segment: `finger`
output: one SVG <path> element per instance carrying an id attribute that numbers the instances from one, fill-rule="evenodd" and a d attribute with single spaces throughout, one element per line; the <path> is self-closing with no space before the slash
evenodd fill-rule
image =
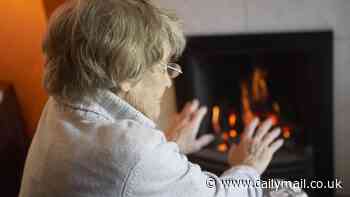
<path id="1" fill-rule="evenodd" d="M 188 121 L 190 120 L 193 113 L 198 107 L 199 103 L 197 99 L 195 99 L 191 102 L 187 102 L 180 113 L 178 114 L 177 115 L 176 120 L 175 120 L 177 123 L 176 127 L 178 128 L 182 128 L 183 127 L 190 122 Z"/>
<path id="2" fill-rule="evenodd" d="M 205 106 L 201 106 L 203 107 L 200 107 L 197 111 L 193 113 L 193 116 L 191 122 L 195 125 L 199 125 L 206 114 L 207 112 L 207 107 Z"/>
<path id="3" fill-rule="evenodd" d="M 250 146 L 248 150 L 250 154 L 255 154 L 255 155 L 263 149 L 263 147 L 258 143 L 260 142 L 254 139 L 251 141 L 251 142 Z"/>
<path id="4" fill-rule="evenodd" d="M 256 129 L 259 123 L 259 119 L 258 118 L 254 118 L 252 122 L 247 126 L 243 134 L 242 135 L 243 140 L 245 138 L 251 138 L 253 136 L 254 132 Z"/>
<path id="5" fill-rule="evenodd" d="M 174 127 L 173 130 L 178 131 L 176 130 L 181 130 L 185 127 L 190 127 L 195 128 L 189 131 L 193 132 L 192 135 L 194 137 L 197 135 L 200 122 L 197 124 L 193 121 L 194 120 L 190 117 L 198 114 L 201 117 L 203 112 L 205 116 L 206 110 L 205 111 L 205 112 L 198 110 L 195 109 L 197 109 L 199 104 L 198 100 L 194 100 L 191 104 L 185 104 L 187 105 L 186 107 L 180 115 L 179 113 L 177 119 L 177 123 Z M 196 110 L 193 113 L 192 110 Z"/>
<path id="6" fill-rule="evenodd" d="M 196 110 L 197 110 L 198 106 L 199 108 L 199 103 L 198 99 L 194 99 L 191 104 L 191 110 L 192 112 Z"/>
<path id="7" fill-rule="evenodd" d="M 196 111 L 199 106 L 199 101 L 196 99 L 195 98 L 192 102 L 188 102 L 183 109 L 180 114 L 182 116 L 189 116 L 194 112 Z"/>
<path id="8" fill-rule="evenodd" d="M 201 149 L 213 141 L 215 137 L 213 136 L 215 135 L 209 134 L 204 134 L 206 135 L 202 135 L 199 139 L 198 138 L 195 142 L 196 149 L 199 150 Z"/>
<path id="9" fill-rule="evenodd" d="M 282 146 L 284 142 L 283 139 L 280 139 L 271 144 L 269 148 L 270 148 L 271 153 L 273 154 Z"/>
<path id="10" fill-rule="evenodd" d="M 262 140 L 261 146 L 262 145 L 264 147 L 266 147 L 270 145 L 279 135 L 281 133 L 281 129 L 280 128 L 276 128 L 278 129 L 275 129 L 267 134 L 265 136 Z"/>
<path id="11" fill-rule="evenodd" d="M 271 128 L 272 126 L 272 121 L 273 120 L 269 119 L 265 121 L 264 121 L 260 127 L 258 129 L 254 138 L 255 139 L 258 141 L 260 141 Z"/>
<path id="12" fill-rule="evenodd" d="M 190 101 L 186 102 L 186 103 L 179 114 L 183 113 L 186 109 L 187 111 L 190 106 L 192 102 Z"/>
<path id="13" fill-rule="evenodd" d="M 196 136 L 198 132 L 198 129 L 203 119 L 207 112 L 207 109 L 204 105 L 203 107 L 199 107 L 201 108 L 196 112 L 194 113 L 193 118 L 191 122 L 193 128 L 193 132 L 194 130 L 193 136 Z"/>
<path id="14" fill-rule="evenodd" d="M 197 101 L 196 99 L 191 102 L 187 102 L 185 106 L 182 110 L 178 115 L 178 120 L 179 122 L 183 120 L 186 121 L 183 123 L 188 124 L 188 121 L 192 119 L 193 114 L 197 109 L 199 105 L 198 99 Z M 184 126 L 183 124 L 182 126 Z"/>
<path id="15" fill-rule="evenodd" d="M 189 117 L 190 117 L 190 110 L 191 102 L 187 102 L 183 108 L 182 107 L 181 113 L 180 111 L 178 115 L 179 119 L 183 119 Z"/>
<path id="16" fill-rule="evenodd" d="M 177 129 L 185 127 L 188 123 L 189 125 L 190 120 L 190 116 L 186 116 L 176 115 L 178 116 L 176 121 L 175 121 L 176 123 L 175 128 Z"/>

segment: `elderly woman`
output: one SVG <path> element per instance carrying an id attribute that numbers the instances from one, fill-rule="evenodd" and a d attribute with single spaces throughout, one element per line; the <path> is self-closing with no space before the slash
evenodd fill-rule
<path id="1" fill-rule="evenodd" d="M 240 144 L 230 150 L 228 163 L 232 166 L 219 177 L 209 172 L 202 171 L 199 166 L 188 161 L 185 154 L 197 151 L 212 141 L 213 136 L 205 135 L 196 140 L 199 126 L 207 110 L 196 100 L 189 102 L 173 121 L 165 132 L 160 131 L 154 122 L 160 114 L 160 102 L 165 89 L 172 85 L 172 79 L 181 73 L 180 66 L 171 62 L 180 56 L 185 46 L 185 40 L 177 18 L 167 11 L 159 8 L 147 0 L 82 0 L 66 2 L 52 17 L 43 47 L 46 56 L 45 77 L 44 83 L 50 97 L 44 109 L 27 158 L 19 197 L 70 196 L 110 197 L 114 196 L 127 197 L 148 197 L 152 196 L 167 197 L 187 197 L 262 196 L 262 189 L 253 184 L 248 186 L 223 185 L 222 179 L 243 180 L 252 183 L 258 182 L 259 176 L 267 167 L 274 152 L 280 148 L 283 143 L 281 139 L 275 140 L 280 133 L 279 128 L 269 132 L 272 123 L 268 120 L 260 124 L 258 120 L 254 120 L 244 132 Z"/>

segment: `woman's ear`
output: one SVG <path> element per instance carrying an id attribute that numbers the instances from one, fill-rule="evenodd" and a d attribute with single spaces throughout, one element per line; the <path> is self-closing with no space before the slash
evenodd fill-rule
<path id="1" fill-rule="evenodd" d="M 120 83 L 120 87 L 121 91 L 126 92 L 127 92 L 131 89 L 131 85 L 133 85 L 128 81 L 124 81 Z"/>

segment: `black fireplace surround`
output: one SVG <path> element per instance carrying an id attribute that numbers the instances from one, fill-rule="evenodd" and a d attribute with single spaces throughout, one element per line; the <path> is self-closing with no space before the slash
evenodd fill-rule
<path id="1" fill-rule="evenodd" d="M 182 109 L 186 101 L 198 98 L 201 104 L 206 105 L 209 110 L 200 129 L 200 135 L 206 133 L 212 133 L 217 136 L 216 140 L 201 151 L 188 156 L 190 160 L 198 164 L 205 170 L 220 174 L 228 168 L 226 151 L 218 149 L 219 144 L 223 143 L 221 138 L 224 131 L 229 129 L 227 121 L 228 114 L 232 113 L 236 114 L 234 130 L 237 130 L 237 135 L 224 142 L 228 145 L 239 142 L 239 134 L 243 131 L 242 86 L 242 81 L 252 84 L 249 80 L 257 68 L 264 71 L 266 75 L 265 81 L 268 91 L 268 101 L 262 105 L 251 105 L 253 114 L 263 119 L 272 109 L 272 102 L 278 103 L 278 121 L 291 125 L 292 131 L 286 136 L 280 136 L 286 138 L 284 146 L 276 153 L 272 162 L 262 177 L 267 178 L 277 177 L 292 180 L 299 180 L 304 177 L 307 181 L 318 180 L 325 181 L 334 179 L 333 156 L 333 41 L 333 33 L 329 30 L 313 32 L 263 33 L 256 34 L 192 36 L 188 37 L 188 44 L 182 57 L 179 61 L 183 68 L 184 73 L 175 83 L 178 109 Z M 220 106 L 220 123 L 222 131 L 214 133 L 213 124 L 213 106 Z M 306 189 L 310 196 L 333 196 L 333 189 Z M 260 111 L 268 112 L 263 115 Z"/>

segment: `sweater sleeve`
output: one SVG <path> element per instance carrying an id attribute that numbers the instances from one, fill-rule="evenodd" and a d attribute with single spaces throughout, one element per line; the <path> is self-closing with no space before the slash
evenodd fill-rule
<path id="1" fill-rule="evenodd" d="M 125 187 L 123 192 L 123 196 L 128 197 L 134 197 L 138 196 L 143 197 L 178 197 L 226 197 L 230 196 L 245 197 L 258 197 L 262 196 L 262 192 L 261 188 L 245 185 L 248 183 L 252 183 L 260 178 L 256 171 L 252 168 L 245 166 L 239 166 L 231 168 L 226 171 L 219 177 L 209 172 L 204 171 L 196 164 L 190 162 L 185 155 L 180 153 L 177 143 L 164 141 L 152 149 L 143 152 L 142 156 L 138 163 L 134 166 L 129 175 L 125 181 Z"/>

